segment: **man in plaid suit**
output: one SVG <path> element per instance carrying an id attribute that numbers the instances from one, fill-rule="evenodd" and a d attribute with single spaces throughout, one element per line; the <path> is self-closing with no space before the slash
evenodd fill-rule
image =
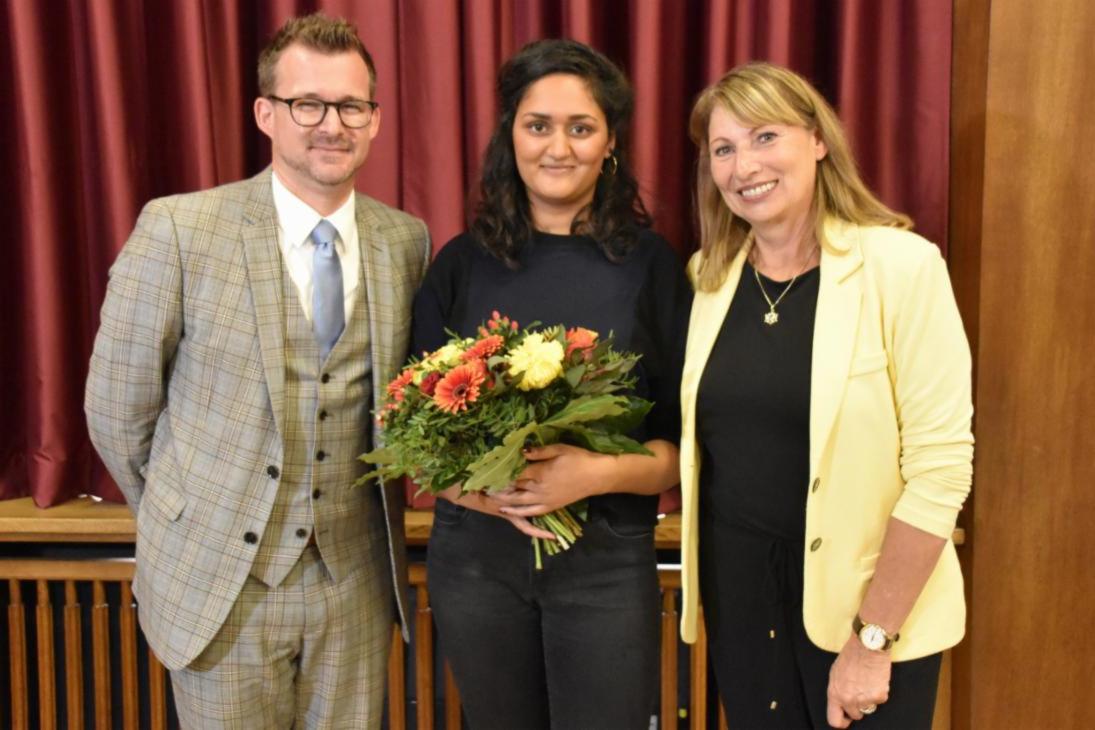
<path id="1" fill-rule="evenodd" d="M 373 446 L 371 408 L 407 353 L 410 302 L 429 258 L 429 237 L 423 222 L 354 192 L 354 177 L 380 127 L 373 63 L 352 25 L 319 15 L 289 20 L 260 55 L 256 121 L 272 143 L 273 165 L 251 180 L 148 202 L 113 268 L 91 363 L 85 404 L 92 440 L 138 518 L 136 593 L 144 635 L 171 673 L 183 727 L 379 727 L 393 620 L 406 592 L 401 493 L 392 485 L 351 487 L 364 468 L 354 457 Z"/>

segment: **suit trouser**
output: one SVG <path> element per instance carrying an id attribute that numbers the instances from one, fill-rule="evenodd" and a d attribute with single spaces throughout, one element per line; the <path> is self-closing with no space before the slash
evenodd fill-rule
<path id="1" fill-rule="evenodd" d="M 250 575 L 223 627 L 204 652 L 186 668 L 171 673 L 179 718 L 182 728 L 376 728 L 380 727 L 393 619 L 390 582 L 385 563 L 378 560 L 371 566 L 361 566 L 337 583 L 332 580 L 315 546 L 308 546 L 282 584 L 272 589 Z"/>

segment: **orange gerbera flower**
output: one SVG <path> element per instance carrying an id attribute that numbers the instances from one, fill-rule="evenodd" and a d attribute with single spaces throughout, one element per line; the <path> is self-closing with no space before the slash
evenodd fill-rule
<path id="1" fill-rule="evenodd" d="M 485 371 L 480 360 L 472 363 L 459 366 L 448 372 L 437 384 L 434 394 L 433 399 L 437 406 L 443 410 L 454 414 L 462 410 L 467 410 L 468 404 L 475 402 L 479 396 L 479 388 L 485 378 Z"/>
<path id="2" fill-rule="evenodd" d="M 461 356 L 464 361 L 484 360 L 497 352 L 504 344 L 504 338 L 500 335 L 490 335 L 478 340 L 466 350 Z"/>
<path id="3" fill-rule="evenodd" d="M 411 383 L 414 374 L 412 369 L 408 368 L 403 371 L 387 385 L 387 394 L 394 397 L 396 401 L 402 401 L 404 397 L 403 391 L 406 386 Z"/>
<path id="4" fill-rule="evenodd" d="M 597 332 L 581 327 L 567 329 L 566 336 L 567 347 L 566 348 L 565 357 L 569 358 L 572 353 L 577 350 L 584 350 L 586 359 L 589 359 L 589 350 L 595 346 L 598 335 Z"/>

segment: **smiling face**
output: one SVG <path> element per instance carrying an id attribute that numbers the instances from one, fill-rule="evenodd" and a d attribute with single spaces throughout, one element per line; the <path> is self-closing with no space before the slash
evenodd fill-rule
<path id="1" fill-rule="evenodd" d="M 708 154 L 712 179 L 732 212 L 759 230 L 790 224 L 797 227 L 810 215 L 816 181 L 817 164 L 828 153 L 825 144 L 812 132 L 804 127 L 778 124 L 748 125 L 739 120 L 723 106 L 717 104 L 711 113 L 708 128 Z"/>
<path id="2" fill-rule="evenodd" d="M 379 130 L 380 112 L 376 109 L 368 126 L 353 130 L 342 124 L 335 108 L 329 108 L 322 123 L 314 127 L 304 127 L 294 121 L 286 104 L 260 96 L 255 103 L 255 116 L 259 127 L 271 139 L 274 171 L 289 190 L 323 214 L 333 201 L 335 208 L 352 192 L 354 175 L 366 159 L 371 142 Z M 283 51 L 276 65 L 274 94 L 282 98 L 313 98 L 329 102 L 353 100 L 371 100 L 369 71 L 362 57 L 355 52 L 323 53 L 295 43 Z"/>
<path id="3" fill-rule="evenodd" d="M 577 213 L 592 201 L 596 184 L 606 158 L 611 155 L 614 137 L 609 131 L 604 112 L 593 97 L 584 79 L 570 74 L 553 74 L 542 78 L 530 85 L 517 107 L 513 129 L 514 154 L 519 174 L 526 188 L 534 224 L 538 229 L 553 232 L 566 232 Z"/>

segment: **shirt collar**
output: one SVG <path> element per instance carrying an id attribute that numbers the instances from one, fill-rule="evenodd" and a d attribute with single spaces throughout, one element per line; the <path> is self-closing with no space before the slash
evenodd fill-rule
<path id="1" fill-rule="evenodd" d="M 314 209 L 286 188 L 274 172 L 271 177 L 274 202 L 285 243 L 292 247 L 304 246 L 310 242 L 310 234 L 320 220 L 324 218 Z M 352 191 L 344 203 L 331 214 L 325 217 L 337 228 L 340 240 L 336 244 L 340 254 L 344 253 L 345 243 L 351 240 L 351 234 L 356 226 L 355 213 L 355 196 Z"/>

